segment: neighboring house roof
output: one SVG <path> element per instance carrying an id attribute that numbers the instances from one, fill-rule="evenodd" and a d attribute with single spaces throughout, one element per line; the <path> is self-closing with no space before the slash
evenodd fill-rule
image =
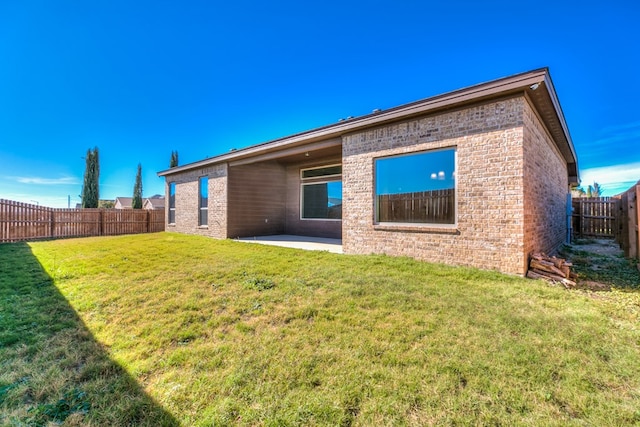
<path id="1" fill-rule="evenodd" d="M 115 208 L 118 209 L 128 209 L 132 208 L 132 202 L 133 198 L 131 197 L 116 197 L 115 202 Z"/>
<path id="2" fill-rule="evenodd" d="M 149 198 L 145 198 L 143 204 L 143 209 L 163 209 L 165 205 L 165 200 L 163 196 L 157 195 L 155 195 Z"/>
<path id="3" fill-rule="evenodd" d="M 350 132 L 423 115 L 468 105 L 488 100 L 520 95 L 526 96 L 534 106 L 551 135 L 567 164 L 570 183 L 579 183 L 576 152 L 547 67 L 535 70 L 480 84 L 385 110 L 375 111 L 370 114 L 341 121 L 337 123 L 241 149 L 199 161 L 158 172 L 158 176 L 168 176 L 178 173 L 219 163 L 228 162 L 231 166 L 278 158 L 284 155 L 300 154 L 310 150 L 326 149 L 342 146 L 341 136 Z"/>

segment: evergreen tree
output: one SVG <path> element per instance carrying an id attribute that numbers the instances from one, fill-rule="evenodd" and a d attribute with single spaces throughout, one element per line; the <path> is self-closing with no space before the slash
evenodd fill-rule
<path id="1" fill-rule="evenodd" d="M 99 203 L 99 158 L 98 149 L 96 146 L 93 150 L 89 149 L 88 150 L 85 158 L 86 162 L 83 185 L 81 199 L 82 197 L 82 208 L 97 208 Z"/>
<path id="2" fill-rule="evenodd" d="M 133 190 L 133 194 L 132 207 L 134 209 L 142 209 L 142 195 L 143 191 L 142 186 L 141 169 L 141 165 L 139 162 L 137 169 L 137 173 Z"/>
<path id="3" fill-rule="evenodd" d="M 170 168 L 173 168 L 178 166 L 178 152 L 176 151 L 172 151 L 171 155 L 170 164 Z"/>

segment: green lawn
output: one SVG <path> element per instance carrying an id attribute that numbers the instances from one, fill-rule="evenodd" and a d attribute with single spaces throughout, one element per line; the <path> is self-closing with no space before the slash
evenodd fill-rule
<path id="1" fill-rule="evenodd" d="M 605 293 L 566 290 L 540 282 L 467 268 L 455 268 L 383 256 L 347 256 L 164 233 L 0 245 L 0 425 L 158 425 L 261 425 L 272 426 L 299 425 L 553 425 L 640 425 L 640 293 L 632 287 Z"/>

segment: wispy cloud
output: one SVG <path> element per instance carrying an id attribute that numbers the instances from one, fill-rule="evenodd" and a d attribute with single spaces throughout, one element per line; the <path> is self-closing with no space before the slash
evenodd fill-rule
<path id="1" fill-rule="evenodd" d="M 579 163 L 590 168 L 581 170 L 582 181 L 590 184 L 594 180 L 590 176 L 597 174 L 596 182 L 601 183 L 607 181 L 634 183 L 640 178 L 637 167 L 640 162 L 640 152 L 637 148 L 640 144 L 640 121 L 635 121 L 604 127 L 590 138 L 579 141 L 576 146 L 579 152 Z"/>
<path id="2" fill-rule="evenodd" d="M 603 133 L 612 133 L 632 131 L 640 132 L 640 121 L 633 122 L 624 124 L 608 126 L 603 128 Z"/>
<path id="3" fill-rule="evenodd" d="M 636 140 L 640 140 L 640 121 L 632 122 L 603 128 L 593 140 L 584 142 L 588 146 L 598 146 L 608 148 L 615 148 L 610 144 L 615 144 L 621 142 L 627 142 Z"/>
<path id="4" fill-rule="evenodd" d="M 46 178 L 41 177 L 12 177 L 10 178 L 20 183 L 26 184 L 49 185 L 72 185 L 79 184 L 79 180 L 74 177 Z"/>
<path id="5" fill-rule="evenodd" d="M 640 162 L 636 162 L 618 165 L 592 168 L 581 170 L 580 175 L 583 188 L 596 182 L 602 186 L 605 191 L 604 195 L 609 196 L 621 193 L 637 183 L 640 179 Z"/>

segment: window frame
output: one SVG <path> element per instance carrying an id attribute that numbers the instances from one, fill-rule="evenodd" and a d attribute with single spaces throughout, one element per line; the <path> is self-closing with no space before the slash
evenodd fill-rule
<path id="1" fill-rule="evenodd" d="M 175 225 L 176 223 L 176 182 L 168 182 L 169 189 L 168 190 L 169 195 L 168 212 L 167 223 L 171 225 Z"/>
<path id="2" fill-rule="evenodd" d="M 320 166 L 316 166 L 307 168 L 301 168 L 300 171 L 299 218 L 302 221 L 329 221 L 333 222 L 338 221 L 342 221 L 342 213 L 340 218 L 308 218 L 303 216 L 304 208 L 304 188 L 309 185 L 326 184 L 333 182 L 339 182 L 342 190 L 342 163 L 333 163 Z M 340 166 L 340 174 L 333 174 L 323 175 L 305 178 L 304 176 L 304 171 L 322 169 L 336 166 Z"/>
<path id="3" fill-rule="evenodd" d="M 394 228 L 439 229 L 457 229 L 458 225 L 458 146 L 442 147 L 405 153 L 401 153 L 373 158 L 373 202 L 373 224 L 375 227 Z M 431 153 L 443 152 L 446 151 L 453 151 L 453 163 L 454 184 L 453 191 L 453 223 L 423 222 L 409 222 L 379 221 L 379 196 L 377 192 L 378 180 L 378 168 L 377 161 L 387 159 L 398 158 Z"/>
<path id="4" fill-rule="evenodd" d="M 209 190 L 208 186 L 209 182 L 209 176 L 205 175 L 198 178 L 198 227 L 202 227 L 204 228 L 208 227 L 208 212 Z M 203 206 L 203 199 L 204 201 L 202 189 L 205 188 L 206 190 L 206 206 Z M 206 181 L 206 185 L 204 188 L 202 183 Z M 203 214 L 205 217 L 203 222 Z"/>

